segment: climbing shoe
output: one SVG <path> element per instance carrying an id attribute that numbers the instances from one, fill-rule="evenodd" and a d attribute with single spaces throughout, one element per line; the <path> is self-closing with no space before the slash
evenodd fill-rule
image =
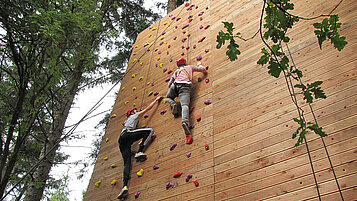
<path id="1" fill-rule="evenodd" d="M 186 135 L 186 144 L 192 144 L 193 140 L 192 135 L 190 134 L 188 135 Z"/>
<path id="2" fill-rule="evenodd" d="M 191 133 L 189 127 L 187 123 L 182 123 L 182 126 L 184 130 L 186 135 L 191 135 Z"/>
<path id="3" fill-rule="evenodd" d="M 137 161 L 141 161 L 141 162 L 146 160 L 147 159 L 147 155 L 142 152 L 139 152 L 134 155 L 136 156 L 134 156 Z"/>
<path id="4" fill-rule="evenodd" d="M 171 106 L 171 110 L 173 115 L 176 116 L 178 115 L 178 107 L 176 103 L 172 105 Z"/>
<path id="5" fill-rule="evenodd" d="M 128 192 L 128 187 L 126 186 L 125 185 L 117 197 L 119 199 L 125 198 L 127 196 Z"/>

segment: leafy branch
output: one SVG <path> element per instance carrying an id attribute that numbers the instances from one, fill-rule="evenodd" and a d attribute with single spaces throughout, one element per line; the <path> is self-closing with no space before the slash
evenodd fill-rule
<path id="1" fill-rule="evenodd" d="M 262 41 L 266 47 L 261 50 L 262 55 L 257 63 L 263 66 L 266 65 L 268 69 L 268 73 L 273 77 L 278 78 L 283 74 L 292 100 L 298 112 L 298 118 L 293 119 L 299 126 L 292 136 L 293 140 L 298 136 L 296 147 L 304 141 L 309 130 L 322 137 L 328 136 L 321 127 L 319 127 L 316 118 L 314 123 L 310 122 L 306 122 L 303 109 L 299 106 L 296 95 L 295 90 L 300 90 L 304 100 L 310 105 L 311 112 L 313 113 L 311 105 L 314 99 L 326 98 L 325 92 L 321 89 L 322 81 L 316 81 L 312 83 L 304 84 L 302 80 L 303 75 L 302 71 L 298 69 L 292 60 L 293 65 L 290 65 L 290 60 L 283 50 L 282 43 L 286 44 L 291 40 L 287 35 L 288 30 L 292 29 L 294 23 L 300 20 L 309 20 L 325 16 L 329 16 L 320 23 L 315 23 L 312 25 L 316 28 L 315 33 L 317 37 L 320 48 L 325 40 L 329 39 L 336 49 L 340 51 L 344 48 L 347 43 L 344 36 L 340 36 L 339 29 L 341 26 L 338 15 L 330 15 L 339 6 L 342 1 L 327 15 L 322 15 L 311 18 L 306 18 L 290 14 L 288 10 L 294 10 L 294 4 L 289 2 L 291 0 L 264 0 L 260 21 L 259 33 Z M 226 41 L 229 41 L 226 54 L 231 61 L 235 61 L 240 54 L 239 45 L 235 43 L 234 37 L 242 39 L 239 32 L 235 34 L 233 32 L 235 28 L 232 22 L 222 22 L 228 32 L 221 31 L 218 33 L 216 42 L 218 43 L 216 47 L 219 50 Z M 273 44 L 269 46 L 268 41 L 269 39 Z M 298 84 L 292 84 L 294 79 Z M 263 21 L 264 12 L 265 16 Z M 292 58 L 290 53 L 291 60 Z"/>

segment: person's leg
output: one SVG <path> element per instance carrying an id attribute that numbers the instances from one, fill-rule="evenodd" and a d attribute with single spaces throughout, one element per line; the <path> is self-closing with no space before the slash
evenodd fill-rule
<path id="1" fill-rule="evenodd" d="M 133 142 L 142 139 L 142 143 L 140 144 L 138 152 L 143 152 L 145 147 L 146 146 L 147 146 L 151 139 L 152 135 L 154 132 L 155 131 L 151 128 L 144 128 L 140 129 L 136 129 L 131 131 L 128 131 L 128 133 L 130 136 Z"/>
<path id="2" fill-rule="evenodd" d="M 132 143 L 128 134 L 124 131 L 119 139 L 119 148 L 123 158 L 124 163 L 123 178 L 123 188 L 119 194 L 117 199 L 121 199 L 126 197 L 128 193 L 128 183 L 130 179 L 131 167 L 131 145 Z"/>
<path id="3" fill-rule="evenodd" d="M 181 86 L 179 89 L 179 96 L 181 104 L 182 110 L 182 123 L 186 123 L 189 124 L 189 113 L 190 95 L 190 86 Z"/>
<path id="4" fill-rule="evenodd" d="M 175 84 L 172 84 L 167 93 L 166 97 L 166 101 L 170 104 L 172 113 L 175 115 L 179 114 L 178 113 L 177 104 L 174 100 L 177 96 L 177 94 L 175 88 Z"/>

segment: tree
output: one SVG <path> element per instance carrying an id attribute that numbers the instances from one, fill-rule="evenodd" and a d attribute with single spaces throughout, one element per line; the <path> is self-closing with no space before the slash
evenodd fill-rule
<path id="1" fill-rule="evenodd" d="M 50 169 L 55 159 L 55 154 L 62 136 L 65 121 L 74 98 L 79 89 L 87 85 L 104 82 L 106 77 L 93 81 L 91 74 L 100 68 L 111 67 L 108 63 L 125 65 L 125 56 L 123 60 L 111 61 L 104 65 L 98 65 L 98 53 L 100 42 L 106 42 L 134 26 L 135 32 L 130 36 L 136 38 L 135 33 L 140 33 L 142 27 L 137 27 L 136 23 L 145 23 L 147 16 L 154 16 L 150 19 L 158 18 L 151 12 L 141 8 L 142 1 L 117 1 L 107 0 L 102 2 L 82 0 L 84 1 L 62 1 L 58 2 L 40 1 L 1 1 L 0 6 L 1 27 L 5 32 L 1 40 L 1 88 L 6 89 L 7 93 L 1 101 L 0 106 L 5 115 L 1 117 L 1 154 L 0 169 L 1 173 L 0 188 L 0 196 L 3 197 L 5 189 L 15 183 L 8 184 L 11 178 L 18 178 L 15 168 L 21 159 L 20 154 L 21 149 L 29 150 L 25 142 L 33 140 L 41 146 L 36 149 L 35 159 L 45 159 L 43 163 L 36 163 L 40 166 L 33 172 L 36 166 L 24 170 L 21 172 L 31 173 L 31 182 L 26 190 L 26 200 L 39 200 L 46 185 Z M 128 13 L 128 4 L 137 9 L 139 17 Z M 113 19 L 120 19 L 116 21 L 119 25 L 126 20 L 136 22 L 124 24 L 117 29 Z M 122 14 L 118 11 L 121 5 L 126 13 Z M 120 68 L 115 79 L 120 79 Z M 127 55 L 127 50 L 123 51 Z M 25 192 L 21 190 L 21 195 Z"/>

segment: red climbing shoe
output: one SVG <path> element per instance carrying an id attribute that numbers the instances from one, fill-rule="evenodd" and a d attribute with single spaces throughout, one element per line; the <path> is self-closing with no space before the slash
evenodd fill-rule
<path id="1" fill-rule="evenodd" d="M 173 176 L 173 178 L 177 178 L 181 176 L 183 173 L 184 172 L 176 171 Z"/>
<path id="2" fill-rule="evenodd" d="M 186 144 L 192 144 L 193 141 L 192 136 L 191 134 L 187 135 L 186 136 Z"/>

